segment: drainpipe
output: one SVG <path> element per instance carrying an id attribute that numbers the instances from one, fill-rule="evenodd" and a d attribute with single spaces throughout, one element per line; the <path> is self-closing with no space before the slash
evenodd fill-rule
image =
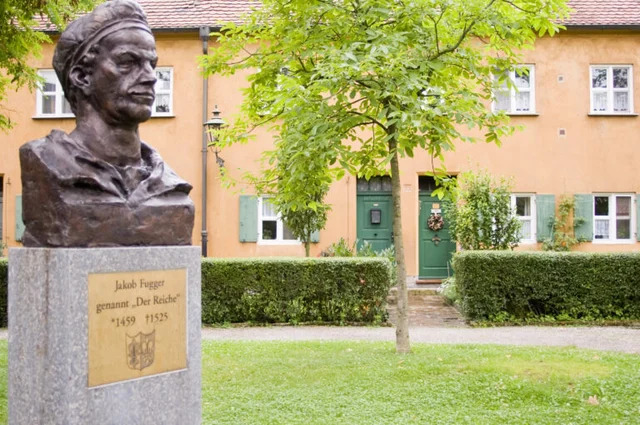
<path id="1" fill-rule="evenodd" d="M 201 218 L 202 226 L 201 236 L 202 246 L 202 256 L 207 258 L 207 244 L 208 240 L 207 235 L 207 159 L 208 143 L 207 130 L 204 125 L 207 121 L 208 109 L 208 77 L 204 75 L 203 80 L 202 128 L 202 214 Z M 208 54 L 208 43 L 210 31 L 208 26 L 200 27 L 199 34 L 203 44 L 203 53 L 204 55 Z"/>

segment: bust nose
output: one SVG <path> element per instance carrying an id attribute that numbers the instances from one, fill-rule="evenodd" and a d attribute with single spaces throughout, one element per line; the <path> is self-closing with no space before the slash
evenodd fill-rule
<path id="1" fill-rule="evenodd" d="M 146 63 L 143 67 L 142 72 L 141 70 L 140 82 L 149 85 L 155 85 L 157 79 L 154 67 L 150 63 Z"/>

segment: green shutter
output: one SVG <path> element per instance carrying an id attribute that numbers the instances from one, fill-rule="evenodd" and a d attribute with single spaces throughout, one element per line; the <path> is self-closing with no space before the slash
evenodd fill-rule
<path id="1" fill-rule="evenodd" d="M 640 194 L 636 195 L 636 236 L 638 241 L 640 241 Z"/>
<path id="2" fill-rule="evenodd" d="M 319 231 L 316 231 L 311 233 L 311 242 L 314 243 L 319 243 L 320 233 Z"/>
<path id="3" fill-rule="evenodd" d="M 255 196 L 249 195 L 240 195 L 239 214 L 239 236 L 240 242 L 257 242 L 258 236 L 258 200 Z"/>
<path id="4" fill-rule="evenodd" d="M 22 217 L 22 198 L 21 194 L 16 196 L 15 211 L 15 224 L 16 222 L 15 230 L 15 241 L 21 241 L 25 230 L 25 226 Z"/>
<path id="5" fill-rule="evenodd" d="M 574 218 L 581 218 L 585 221 L 575 228 L 575 237 L 580 240 L 593 241 L 593 218 L 594 204 L 593 195 L 589 194 L 576 194 L 574 197 L 575 201 Z"/>
<path id="6" fill-rule="evenodd" d="M 542 242 L 546 239 L 552 238 L 552 226 L 555 215 L 555 195 L 538 194 L 540 195 L 536 195 L 536 238 L 538 242 Z"/>

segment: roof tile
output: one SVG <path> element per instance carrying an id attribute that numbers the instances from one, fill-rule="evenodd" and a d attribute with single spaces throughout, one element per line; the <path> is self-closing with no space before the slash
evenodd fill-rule
<path id="1" fill-rule="evenodd" d="M 183 29 L 196 29 L 203 26 L 219 27 L 228 22 L 242 23 L 243 16 L 260 5 L 260 0 L 137 0 L 144 10 L 150 27 L 155 30 L 164 29 L 178 30 Z M 45 21 L 41 19 L 39 28 L 46 31 L 54 29 L 47 25 Z"/>
<path id="2" fill-rule="evenodd" d="M 635 26 L 640 25 L 640 0 L 569 0 L 569 4 L 574 11 L 569 19 L 563 22 L 565 26 Z"/>
<path id="3" fill-rule="evenodd" d="M 203 26 L 220 26 L 227 22 L 242 23 L 242 16 L 261 4 L 258 0 L 138 0 L 147 15 L 148 21 L 152 29 L 166 29 L 197 28 Z"/>
<path id="4" fill-rule="evenodd" d="M 227 22 L 241 23 L 244 15 L 260 5 L 260 0 L 137 0 L 144 9 L 152 29 L 170 29 L 174 30 L 187 29 L 196 29 L 202 26 L 218 27 Z M 640 26 L 640 0 L 567 0 L 574 11 L 569 18 L 562 23 L 567 26 L 592 26 L 596 27 L 607 26 L 613 27 L 620 26 Z M 48 29 L 44 24 L 40 27 L 44 30 Z"/>

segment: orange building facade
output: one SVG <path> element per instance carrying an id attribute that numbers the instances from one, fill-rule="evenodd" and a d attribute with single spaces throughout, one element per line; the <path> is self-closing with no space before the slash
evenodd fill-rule
<path id="1" fill-rule="evenodd" d="M 495 106 L 510 111 L 512 124 L 524 127 L 498 145 L 458 143 L 456 151 L 447 154 L 445 166 L 453 175 L 469 170 L 487 170 L 493 175 L 513 178 L 514 210 L 523 222 L 523 240 L 519 249 L 540 249 L 540 241 L 548 236 L 548 223 L 563 195 L 576 199 L 577 213 L 586 220 L 579 234 L 588 240 L 574 249 L 588 251 L 626 251 L 640 249 L 639 195 L 640 133 L 640 97 L 635 87 L 640 84 L 640 26 L 585 23 L 575 23 L 557 36 L 538 39 L 535 49 L 524 54 L 523 66 L 529 67 L 528 75 L 512 74 L 521 90 L 500 92 Z M 250 187 L 225 188 L 221 181 L 220 158 L 231 177 L 258 169 L 261 152 L 272 146 L 272 136 L 265 131 L 259 132 L 255 141 L 226 148 L 216 155 L 209 149 L 206 161 L 206 192 L 203 197 L 203 110 L 205 81 L 196 62 L 204 50 L 198 22 L 171 29 L 153 22 L 153 9 L 144 4 L 163 3 L 149 0 L 143 3 L 155 33 L 159 58 L 157 96 L 154 116 L 140 127 L 141 138 L 156 148 L 171 167 L 194 186 L 191 196 L 197 208 L 192 244 L 201 246 L 205 230 L 208 257 L 304 256 L 304 247 L 291 237 L 267 202 L 255 195 Z M 14 124 L 14 129 L 0 135 L 1 239 L 10 247 L 20 246 L 21 222 L 21 188 L 18 149 L 25 142 L 45 136 L 53 128 L 72 131 L 75 120 L 67 111 L 54 77 L 41 91 L 34 92 L 24 89 L 10 93 L 2 108 Z M 429 216 L 441 209 L 438 201 L 430 198 L 431 182 L 427 176 L 432 164 L 426 153 L 417 153 L 414 158 L 401 159 L 402 208 L 407 269 L 412 281 L 440 278 L 449 275 L 448 260 L 452 246 L 444 233 L 432 232 L 426 224 Z M 326 201 L 333 206 L 326 226 L 310 254 L 316 257 L 323 249 L 342 238 L 351 243 L 360 238 L 382 248 L 392 242 L 388 209 L 389 195 L 385 179 L 366 182 L 349 175 L 333 184 Z M 216 105 L 224 117 L 230 118 L 238 111 L 247 75 L 228 77 L 212 76 L 207 79 L 206 102 L 207 119 Z M 49 79 L 54 46 L 46 45 L 41 58 L 32 62 Z M 215 40 L 209 40 L 208 49 L 216 49 Z"/>

